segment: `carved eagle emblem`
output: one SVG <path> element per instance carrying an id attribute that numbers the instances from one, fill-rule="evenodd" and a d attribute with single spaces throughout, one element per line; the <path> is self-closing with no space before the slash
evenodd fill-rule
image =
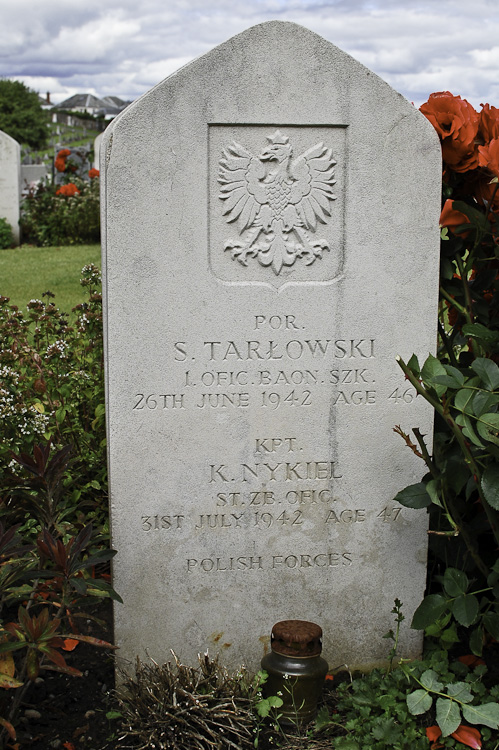
<path id="1" fill-rule="evenodd" d="M 228 223 L 235 222 L 240 238 L 226 240 L 224 250 L 230 250 L 232 259 L 247 267 L 249 257 L 255 257 L 262 266 L 271 267 L 277 276 L 284 266 L 292 266 L 298 258 L 304 258 L 305 265 L 310 265 L 330 249 L 328 241 L 314 237 L 319 224 L 327 224 L 331 213 L 331 203 L 337 198 L 333 193 L 335 161 L 331 149 L 319 143 L 293 159 L 293 149 L 287 136 L 278 131 L 267 137 L 268 144 L 256 157 L 235 140 L 224 152 L 219 164 L 220 198 L 223 202 L 223 213 Z"/>

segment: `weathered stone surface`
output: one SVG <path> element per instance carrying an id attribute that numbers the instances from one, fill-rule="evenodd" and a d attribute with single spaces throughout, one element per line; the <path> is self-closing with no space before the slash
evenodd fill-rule
<path id="1" fill-rule="evenodd" d="M 6 219 L 12 228 L 15 244 L 19 243 L 20 235 L 19 228 L 20 206 L 21 179 L 20 172 L 21 168 L 20 163 L 20 144 L 4 132 L 0 130 L 0 218 Z"/>
<path id="2" fill-rule="evenodd" d="M 401 655 L 416 655 L 421 640 L 407 625 L 425 590 L 426 522 L 424 513 L 398 507 L 392 499 L 401 488 L 420 479 L 424 468 L 393 431 L 394 425 L 431 432 L 431 414 L 409 388 L 395 362 L 396 355 L 426 357 L 436 343 L 440 150 L 434 130 L 415 108 L 370 71 L 319 36 L 292 23 L 272 22 L 251 28 L 175 73 L 128 108 L 106 131 L 102 147 L 103 206 L 109 446 L 115 586 L 126 602 L 116 607 L 116 634 L 124 659 L 148 653 L 156 659 L 168 659 L 171 647 L 185 661 L 208 647 L 232 665 L 258 666 L 274 622 L 292 618 L 315 621 L 324 629 L 324 653 L 331 666 L 375 664 L 386 657 L 393 599 L 402 599 L 406 617 L 400 643 Z"/>

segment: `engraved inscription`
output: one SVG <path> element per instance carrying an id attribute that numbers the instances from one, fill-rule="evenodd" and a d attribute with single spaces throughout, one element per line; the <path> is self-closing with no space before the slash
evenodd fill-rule
<path id="1" fill-rule="evenodd" d="M 320 142 L 293 159 L 293 146 L 287 135 L 278 130 L 266 136 L 268 143 L 257 156 L 252 154 L 246 147 L 235 141 L 225 149 L 219 163 L 220 200 L 224 203 L 222 210 L 228 224 L 234 222 L 239 235 L 238 239 L 226 239 L 223 250 L 229 250 L 232 258 L 244 266 L 248 266 L 248 257 L 256 258 L 261 266 L 271 268 L 275 275 L 279 275 L 284 266 L 290 267 L 303 257 L 305 265 L 309 266 L 331 249 L 327 240 L 313 236 L 319 224 L 327 224 L 330 220 L 332 202 L 337 198 L 333 193 L 335 161 L 331 149 Z"/>
<path id="2" fill-rule="evenodd" d="M 210 557 L 201 559 L 191 558 L 186 559 L 186 569 L 187 573 L 200 572 L 206 572 L 249 571 L 277 569 L 312 569 L 318 567 L 329 567 L 333 568 L 350 567 L 354 562 L 352 552 L 324 552 L 316 554 L 291 554 L 273 555 L 268 557 L 260 556 L 218 557 Z"/>

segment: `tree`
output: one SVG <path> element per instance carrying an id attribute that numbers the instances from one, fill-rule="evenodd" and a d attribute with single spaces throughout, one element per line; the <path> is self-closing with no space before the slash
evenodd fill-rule
<path id="1" fill-rule="evenodd" d="M 37 92 L 26 87 L 22 82 L 3 79 L 0 82 L 0 129 L 22 144 L 27 145 L 35 149 L 43 148 L 48 141 L 47 115 L 41 106 Z"/>

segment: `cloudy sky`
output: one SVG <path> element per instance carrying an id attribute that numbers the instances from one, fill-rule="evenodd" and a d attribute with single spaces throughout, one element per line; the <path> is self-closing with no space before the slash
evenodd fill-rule
<path id="1" fill-rule="evenodd" d="M 134 99 L 186 63 L 248 27 L 272 19 L 294 21 L 316 31 L 366 65 L 418 106 L 434 91 L 448 90 L 467 99 L 477 107 L 484 101 L 499 107 L 499 0 L 0 0 L 0 76 L 20 80 L 41 93 L 50 92 L 55 103 L 75 93 L 91 93 Z"/>

